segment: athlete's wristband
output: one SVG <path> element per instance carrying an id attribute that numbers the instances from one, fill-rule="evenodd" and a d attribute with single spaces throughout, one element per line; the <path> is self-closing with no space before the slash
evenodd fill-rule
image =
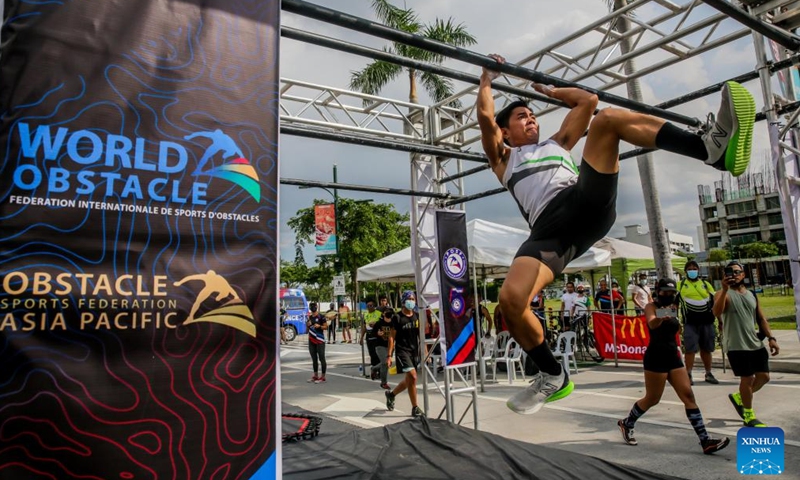
<path id="1" fill-rule="evenodd" d="M 777 339 L 774 337 L 767 337 L 768 339 L 768 341 L 775 341 L 777 344 Z"/>

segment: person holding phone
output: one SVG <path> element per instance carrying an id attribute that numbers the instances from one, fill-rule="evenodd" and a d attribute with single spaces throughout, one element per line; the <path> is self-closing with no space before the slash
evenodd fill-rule
<path id="1" fill-rule="evenodd" d="M 745 272 L 740 262 L 732 261 L 726 267 L 722 287 L 715 295 L 713 310 L 714 315 L 722 318 L 723 328 L 723 342 L 731 368 L 735 376 L 740 377 L 740 383 L 738 392 L 727 395 L 746 427 L 767 427 L 756 418 L 753 407 L 753 397 L 769 380 L 769 353 L 776 356 L 780 350 L 776 339 L 772 335 L 768 322 L 754 295 L 744 286 Z M 768 340 L 769 351 L 764 347 L 763 338 Z"/>
<path id="2" fill-rule="evenodd" d="M 673 279 L 662 278 L 657 283 L 655 300 L 644 305 L 644 314 L 650 334 L 650 341 L 644 356 L 645 396 L 635 402 L 628 416 L 618 421 L 618 426 L 626 443 L 630 445 L 638 445 L 634 435 L 634 423 L 651 408 L 660 402 L 667 380 L 671 384 L 676 393 L 685 406 L 685 413 L 699 439 L 704 454 L 710 454 L 727 447 L 730 441 L 726 436 L 720 439 L 710 437 L 706 430 L 703 418 L 694 396 L 688 374 L 681 359 L 676 339 L 680 326 L 677 316 L 676 299 L 677 288 Z"/>

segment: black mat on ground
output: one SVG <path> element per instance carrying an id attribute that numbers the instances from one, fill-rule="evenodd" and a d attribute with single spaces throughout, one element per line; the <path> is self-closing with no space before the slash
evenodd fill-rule
<path id="1" fill-rule="evenodd" d="M 309 411 L 286 403 L 282 403 L 282 415 L 288 415 L 297 414 L 310 416 L 314 416 L 322 418 L 322 424 L 319 429 L 319 436 L 313 439 L 330 437 L 354 430 L 359 430 L 362 428 L 341 422 L 333 417 L 322 414 Z M 285 418 L 282 423 L 283 435 L 296 431 L 294 430 L 299 424 L 293 421 L 287 421 Z M 286 448 L 286 444 L 284 444 L 284 449 Z"/>
<path id="2" fill-rule="evenodd" d="M 413 419 L 385 427 L 369 429 L 357 429 L 334 436 L 320 436 L 309 441 L 283 445 L 283 478 L 308 480 L 325 479 L 413 479 L 417 480 L 438 479 L 513 479 L 572 480 L 579 478 L 619 480 L 670 479 L 676 478 L 615 464 L 604 460 L 575 453 L 513 440 L 455 425 L 441 420 Z"/>

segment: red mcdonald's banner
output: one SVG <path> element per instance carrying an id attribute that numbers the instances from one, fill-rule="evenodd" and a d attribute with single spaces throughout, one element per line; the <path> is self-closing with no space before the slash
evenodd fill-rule
<path id="1" fill-rule="evenodd" d="M 643 316 L 617 316 L 615 318 L 617 346 L 617 359 L 643 360 L 644 354 L 649 343 L 649 331 Z M 593 313 L 592 317 L 595 335 L 598 349 L 603 358 L 614 359 L 614 347 L 612 327 L 612 318 L 610 314 L 602 313 Z"/>
<path id="2" fill-rule="evenodd" d="M 643 360 L 644 354 L 649 344 L 649 331 L 644 316 L 624 316 L 618 315 L 614 318 L 615 322 L 617 345 L 617 359 Z M 611 315 L 606 313 L 596 313 L 592 314 L 594 332 L 597 344 L 597 348 L 604 359 L 614 359 L 614 346 Z M 681 332 L 676 335 L 676 342 L 680 347 Z"/>

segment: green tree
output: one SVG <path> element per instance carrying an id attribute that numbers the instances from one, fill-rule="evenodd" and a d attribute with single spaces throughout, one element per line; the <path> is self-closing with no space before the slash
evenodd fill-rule
<path id="1" fill-rule="evenodd" d="M 762 258 L 779 255 L 779 249 L 775 244 L 767 242 L 756 241 L 751 243 L 743 244 L 739 246 L 740 251 L 745 258 L 752 258 L 756 260 L 756 267 L 758 274 L 759 283 L 764 281 L 761 270 Z"/>
<path id="2" fill-rule="evenodd" d="M 730 253 L 727 249 L 723 248 L 719 248 L 715 249 L 710 249 L 708 253 L 708 262 L 716 264 L 718 268 L 722 268 L 726 262 L 730 259 Z"/>
<path id="3" fill-rule="evenodd" d="M 363 203 L 346 198 L 339 198 L 337 212 L 338 218 L 339 256 L 343 272 L 349 273 L 349 290 L 352 294 L 351 298 L 357 301 L 357 272 L 358 268 L 404 248 L 410 245 L 409 215 L 397 212 L 392 204 Z M 288 222 L 289 227 L 295 232 L 297 246 L 301 248 L 315 241 L 314 206 L 300 210 Z M 318 285 L 330 285 L 334 272 L 334 255 L 317 256 L 315 269 L 310 270 L 309 283 L 312 279 Z M 327 201 L 315 199 L 313 205 L 329 203 Z"/>
<path id="4" fill-rule="evenodd" d="M 306 284 L 308 277 L 308 267 L 304 264 L 298 264 L 295 262 L 290 262 L 285 260 L 281 260 L 280 265 L 280 285 L 286 288 L 298 288 Z"/>
<path id="5" fill-rule="evenodd" d="M 405 70 L 409 79 L 409 102 L 418 104 L 417 79 L 436 103 L 454 94 L 451 80 L 426 72 L 419 72 L 415 69 L 404 67 L 384 61 L 375 60 L 360 71 L 351 72 L 350 89 L 373 95 L 377 95 L 383 87 L 396 78 Z M 396 7 L 386 0 L 373 0 L 372 7 L 380 21 L 389 27 L 460 47 L 476 44 L 476 39 L 467 31 L 463 24 L 456 24 L 452 18 L 445 20 L 436 18 L 433 23 L 425 24 L 420 21 L 413 9 Z M 447 57 L 421 49 L 395 42 L 390 46 L 385 46 L 384 51 L 419 61 L 437 64 L 443 63 Z M 451 105 L 455 107 L 461 106 L 456 100 Z"/>
<path id="6" fill-rule="evenodd" d="M 675 253 L 674 251 L 674 255 L 679 256 L 685 258 L 687 258 L 687 262 L 696 259 L 696 255 L 692 253 L 680 251 L 676 251 Z"/>

